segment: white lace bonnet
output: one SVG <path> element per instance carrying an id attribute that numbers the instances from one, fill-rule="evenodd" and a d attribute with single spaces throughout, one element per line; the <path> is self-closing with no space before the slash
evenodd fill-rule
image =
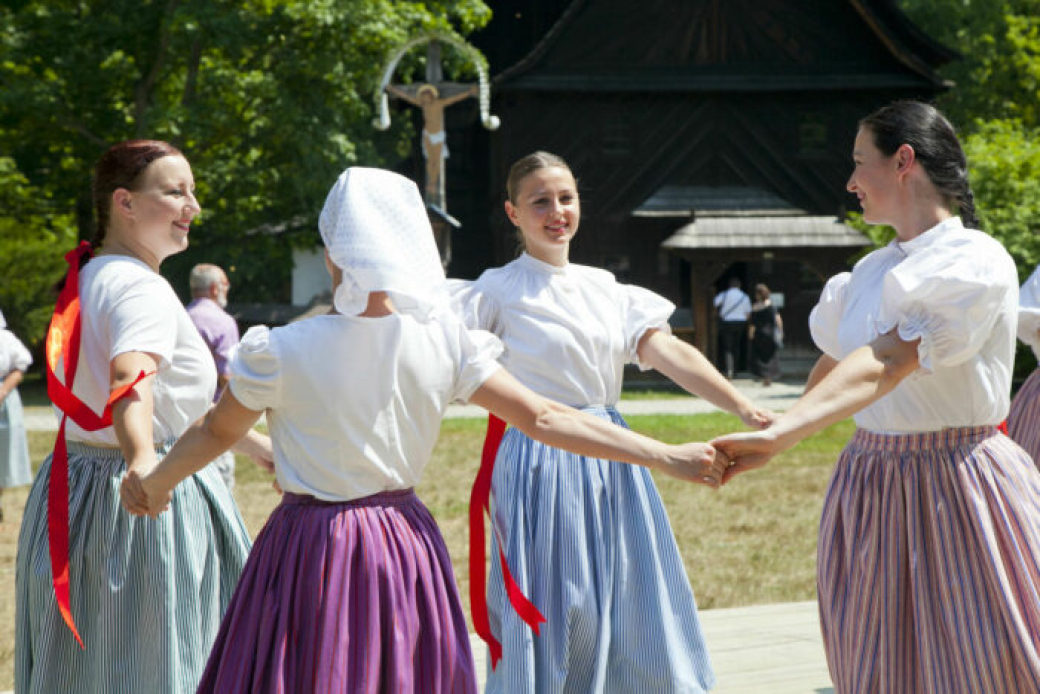
<path id="1" fill-rule="evenodd" d="M 336 309 L 344 315 L 357 315 L 364 311 L 371 291 L 387 291 L 397 310 L 423 321 L 427 321 L 435 308 L 447 306 L 449 300 L 446 281 L 424 203 L 414 182 L 396 173 L 376 168 L 352 167 L 344 171 L 331 189 L 319 218 L 319 228 L 332 262 L 343 271 L 343 280 L 333 296 Z"/>

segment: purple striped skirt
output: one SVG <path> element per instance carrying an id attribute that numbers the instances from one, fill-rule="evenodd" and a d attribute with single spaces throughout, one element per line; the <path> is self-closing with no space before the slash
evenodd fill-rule
<path id="1" fill-rule="evenodd" d="M 1030 376 L 1019 390 L 1011 404 L 1010 413 L 1008 417 L 1008 431 L 1010 437 L 1032 456 L 1034 462 L 1040 465 L 1040 368 L 1037 368 Z"/>
<path id="2" fill-rule="evenodd" d="M 1040 692 L 1040 474 L 1027 455 L 1009 439 L 987 426 L 917 434 L 887 435 L 858 430 L 837 463 L 824 504 L 818 546 L 818 592 L 823 638 L 831 675 L 838 693 L 883 692 L 899 693 Z"/>
<path id="3" fill-rule="evenodd" d="M 429 512 L 410 489 L 386 492 L 348 502 L 323 502 L 312 497 L 286 493 L 257 538 L 221 627 L 200 685 L 199 692 L 447 692 L 476 693 L 477 687 L 467 628 L 444 540 Z"/>

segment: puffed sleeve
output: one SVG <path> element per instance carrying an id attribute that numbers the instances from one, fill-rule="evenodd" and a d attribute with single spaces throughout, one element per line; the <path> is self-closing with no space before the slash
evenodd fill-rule
<path id="1" fill-rule="evenodd" d="M 841 359 L 841 351 L 838 338 L 840 322 L 845 310 L 845 302 L 848 286 L 851 280 L 851 273 L 843 272 L 832 277 L 826 284 L 816 306 L 812 309 L 809 319 L 810 332 L 813 340 L 819 349 L 834 359 Z"/>
<path id="2" fill-rule="evenodd" d="M 483 330 L 496 331 L 498 316 L 497 304 L 492 297 L 482 290 L 480 281 L 470 281 L 454 279 L 448 279 L 448 285 L 452 308 L 454 312 L 468 328 Z"/>
<path id="3" fill-rule="evenodd" d="M 491 333 L 483 330 L 472 330 L 459 323 L 455 331 L 458 337 L 460 358 L 455 387 L 452 397 L 453 402 L 466 403 L 475 391 L 496 371 L 502 367 L 497 361 L 504 348 L 500 339 Z"/>
<path id="4" fill-rule="evenodd" d="M 32 357 L 29 351 L 25 346 L 13 333 L 5 329 L 0 329 L 0 379 L 15 370 L 25 372 L 32 363 Z"/>
<path id="5" fill-rule="evenodd" d="M 886 274 L 882 285 L 881 304 L 876 322 L 877 334 L 885 334 L 896 328 L 901 339 L 908 341 L 919 339 L 918 358 L 921 368 L 930 372 L 935 367 L 953 366 L 962 363 L 975 355 L 989 338 L 997 319 L 1007 311 L 1008 292 L 1015 287 L 1000 281 L 998 269 L 989 259 L 962 252 L 955 255 L 921 253 L 893 268 Z"/>
<path id="6" fill-rule="evenodd" d="M 248 330 L 237 347 L 233 349 L 229 365 L 230 377 L 228 386 L 237 400 L 250 409 L 258 411 L 278 406 L 280 395 L 279 361 L 276 346 L 276 340 L 272 340 L 271 331 L 265 326 L 255 326 Z"/>
<path id="7" fill-rule="evenodd" d="M 640 362 L 638 354 L 638 344 L 648 330 L 655 328 L 671 335 L 671 328 L 668 321 L 675 310 L 675 306 L 672 302 L 649 290 L 635 285 L 618 284 L 622 295 L 621 303 L 624 308 L 623 320 L 626 350 L 630 362 L 636 364 L 640 370 L 648 370 L 650 367 Z"/>
<path id="8" fill-rule="evenodd" d="M 170 328 L 176 324 L 178 311 L 183 310 L 176 296 L 166 280 L 157 275 L 138 278 L 128 286 L 106 310 L 107 325 L 110 342 L 109 360 L 128 352 L 143 352 L 159 355 L 161 368 L 169 366 L 172 360 L 176 343 L 176 331 Z"/>
<path id="9" fill-rule="evenodd" d="M 1022 286 L 1020 291 L 1018 332 L 1018 336 L 1021 341 L 1031 347 L 1036 355 L 1040 358 L 1040 316 L 1040 265 Z"/>

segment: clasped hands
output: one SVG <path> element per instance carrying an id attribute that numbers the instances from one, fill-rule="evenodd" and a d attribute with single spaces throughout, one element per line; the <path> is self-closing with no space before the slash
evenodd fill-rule
<path id="1" fill-rule="evenodd" d="M 752 407 L 740 414 L 742 421 L 757 431 L 739 432 L 717 437 L 707 443 L 692 443 L 679 446 L 683 460 L 680 464 L 666 467 L 665 472 L 678 478 L 716 488 L 729 482 L 734 476 L 763 466 L 783 448 L 773 427 L 778 415 L 768 410 Z"/>

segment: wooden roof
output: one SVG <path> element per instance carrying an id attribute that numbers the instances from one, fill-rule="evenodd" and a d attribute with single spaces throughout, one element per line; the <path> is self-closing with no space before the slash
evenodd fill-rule
<path id="1" fill-rule="evenodd" d="M 689 249 L 808 248 L 831 248 L 838 247 L 861 248 L 871 245 L 871 241 L 858 231 L 848 226 L 835 217 L 799 215 L 767 216 L 740 214 L 713 216 L 698 216 L 696 220 L 683 226 L 661 244 L 662 248 L 673 250 Z"/>
<path id="2" fill-rule="evenodd" d="M 949 86 L 935 71 L 957 55 L 920 32 L 890 0 L 643 0 L 574 0 L 562 17 L 526 57 L 494 78 L 500 90 L 743 92 L 880 88 L 944 88 Z"/>

